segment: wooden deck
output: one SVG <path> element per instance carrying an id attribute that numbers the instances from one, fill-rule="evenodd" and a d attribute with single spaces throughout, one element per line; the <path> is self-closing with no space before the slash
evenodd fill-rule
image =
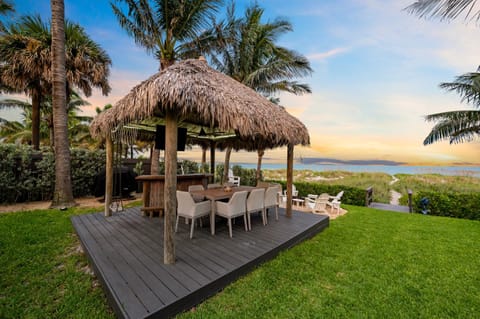
<path id="1" fill-rule="evenodd" d="M 138 208 L 132 208 L 107 218 L 101 213 L 76 216 L 72 217 L 72 222 L 96 275 L 102 284 L 110 304 L 119 318 L 166 318 L 189 309 L 217 292 L 261 263 L 273 258 L 280 252 L 320 232 L 330 224 L 328 216 L 294 212 L 292 218 L 286 218 L 281 208 L 279 221 L 275 221 L 271 212 L 268 225 L 263 228 L 260 217 L 252 218 L 252 231 L 245 233 L 242 220 L 238 219 L 233 231 L 233 239 L 229 238 L 225 219 L 219 219 L 216 224 L 216 236 L 211 236 L 208 227 L 195 229 L 194 238 L 190 241 L 188 225 L 181 221 L 176 238 L 176 263 L 172 265 L 163 265 L 163 219 L 142 217 Z"/>

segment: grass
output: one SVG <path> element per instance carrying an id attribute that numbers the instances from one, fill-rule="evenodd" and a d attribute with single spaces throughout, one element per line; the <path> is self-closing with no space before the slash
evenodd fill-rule
<path id="1" fill-rule="evenodd" d="M 79 242 L 74 233 L 70 220 L 70 215 L 88 212 L 89 210 L 71 209 L 66 211 L 52 210 L 40 210 L 25 212 L 9 213 L 0 215 L 0 318 L 114 318 L 107 304 L 101 288 L 94 280 L 93 275 L 86 273 L 87 259 L 78 249 Z"/>
<path id="2" fill-rule="evenodd" d="M 315 237 L 285 252 L 229 286 L 220 293 L 188 312 L 181 314 L 180 318 L 239 318 L 255 317 L 278 318 L 449 318 L 473 318 L 480 310 L 480 222 L 448 218 L 385 212 L 361 207 L 345 206 L 349 213 L 331 222 L 330 227 Z M 83 271 L 87 261 L 75 248 L 78 244 L 69 219 L 70 215 L 88 211 L 72 209 L 65 212 L 52 210 L 5 214 L 0 216 L 0 318 L 113 318 L 101 289 L 96 285 L 93 277 Z"/>
<path id="3" fill-rule="evenodd" d="M 269 318 L 474 318 L 480 311 L 480 222 L 378 211 L 367 208 L 348 207 L 349 214 L 334 221 L 328 229 L 310 240 L 287 251 L 230 286 L 221 293 L 205 302 L 194 310 L 184 314 L 180 318 L 245 318 L 262 316 Z"/>

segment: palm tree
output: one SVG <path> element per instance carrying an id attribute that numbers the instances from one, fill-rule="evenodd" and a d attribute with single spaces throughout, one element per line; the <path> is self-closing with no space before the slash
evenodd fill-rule
<path id="1" fill-rule="evenodd" d="M 426 115 L 425 120 L 436 123 L 424 141 L 424 145 L 428 145 L 441 140 L 448 140 L 452 143 L 460 143 L 472 141 L 480 135 L 480 110 L 460 110 Z M 440 83 L 440 87 L 449 91 L 457 92 L 461 97 L 461 101 L 474 105 L 475 108 L 480 108 L 480 73 L 476 72 L 472 72 L 457 77 L 454 82 Z"/>
<path id="2" fill-rule="evenodd" d="M 10 25 L 0 39 L 0 82 L 4 92 L 25 92 L 32 98 L 32 145 L 36 150 L 39 146 L 38 134 L 40 125 L 40 106 L 44 95 L 51 95 L 52 80 L 51 63 L 52 65 L 51 50 L 52 37 L 49 25 L 43 22 L 39 16 L 31 17 L 27 16 L 20 19 L 18 23 Z M 105 96 L 110 90 L 107 78 L 109 74 L 110 59 L 104 50 L 97 44 L 90 39 L 81 26 L 67 21 L 65 25 L 66 36 L 66 70 L 67 88 L 69 92 L 73 86 L 78 87 L 87 96 L 91 95 L 92 87 L 100 88 Z"/>
<path id="3" fill-rule="evenodd" d="M 89 131 L 89 124 L 94 117 L 77 115 L 81 106 L 89 105 L 88 101 L 84 100 L 74 91 L 70 91 L 70 95 L 68 100 L 67 107 L 68 127 L 69 139 L 72 146 L 87 148 L 98 148 Z M 54 141 L 53 114 L 52 97 L 47 95 L 43 100 L 40 106 L 40 116 L 42 120 L 40 124 L 40 140 L 41 144 L 53 146 Z M 13 99 L 4 99 L 0 101 L 0 109 L 5 108 L 17 108 L 23 110 L 24 120 L 21 124 L 31 130 L 31 118 L 32 104 L 23 100 Z M 28 135 L 30 138 L 28 141 L 22 139 L 22 144 L 27 144 L 31 142 L 31 131 Z"/>
<path id="4" fill-rule="evenodd" d="M 51 207 L 70 207 L 76 205 L 73 196 L 71 177 L 70 152 L 69 146 L 67 120 L 66 101 L 67 92 L 66 65 L 64 6 L 63 0 L 51 0 L 52 24 L 52 45 L 51 43 L 52 59 L 51 69 L 53 76 L 53 90 L 52 95 L 55 149 L 55 187 Z"/>
<path id="5" fill-rule="evenodd" d="M 471 17 L 472 19 L 479 20 L 480 18 L 480 10 L 476 6 L 477 0 L 418 0 L 412 4 L 405 9 L 410 12 L 418 15 L 421 17 L 438 17 L 442 19 L 455 19 L 463 13 L 465 13 L 465 18 Z"/>
<path id="6" fill-rule="evenodd" d="M 205 31 L 190 48 L 190 52 L 198 51 L 208 56 L 215 68 L 267 97 L 273 98 L 271 95 L 281 91 L 297 94 L 311 93 L 310 87 L 306 84 L 298 83 L 295 78 L 311 75 L 312 71 L 308 60 L 300 54 L 292 50 L 280 46 L 276 44 L 278 38 L 282 35 L 293 30 L 291 23 L 286 20 L 278 18 L 270 22 L 262 22 L 264 10 L 255 3 L 247 8 L 242 18 L 236 18 L 234 2 L 227 9 L 227 19 L 218 23 L 214 23 L 213 29 Z M 227 180 L 231 147 L 226 150 L 224 175 L 223 180 Z M 261 161 L 265 150 L 258 150 L 257 181 L 260 177 Z"/>
<path id="7" fill-rule="evenodd" d="M 124 13 L 116 4 L 111 4 L 113 11 L 117 18 L 122 28 L 124 28 L 130 36 L 134 37 L 136 43 L 146 48 L 147 52 L 152 54 L 160 61 L 159 70 L 165 69 L 183 56 L 182 48 L 182 44 L 194 41 L 202 29 L 206 27 L 207 18 L 219 8 L 223 1 L 221 0 L 180 0 L 170 1 L 156 0 L 152 1 L 146 0 L 118 0 L 118 2 L 124 2 L 128 8 L 128 12 Z M 158 174 L 159 170 L 159 150 L 152 148 L 151 159 L 151 174 Z"/>

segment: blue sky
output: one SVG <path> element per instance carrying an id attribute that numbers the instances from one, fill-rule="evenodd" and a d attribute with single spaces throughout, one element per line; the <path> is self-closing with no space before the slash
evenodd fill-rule
<path id="1" fill-rule="evenodd" d="M 265 10 L 265 18 L 270 19 L 277 17 L 288 18 L 295 30 L 279 39 L 280 44 L 298 51 L 310 59 L 314 72 L 312 76 L 302 80 L 312 86 L 313 94 L 304 96 L 280 95 L 280 100 L 287 110 L 305 123 L 311 135 L 312 144 L 310 148 L 296 148 L 297 156 L 331 158 L 346 160 L 385 160 L 421 164 L 479 163 L 480 142 L 451 146 L 446 142 L 424 147 L 421 143 L 433 125 L 422 120 L 425 114 L 472 107 L 460 103 L 456 94 L 444 92 L 437 87 L 440 82 L 452 81 L 455 76 L 476 70 L 480 62 L 480 26 L 462 21 L 444 22 L 420 19 L 401 10 L 414 1 L 373 0 L 303 1 L 267 0 L 258 2 Z M 92 106 L 84 112 L 92 115 L 94 107 L 116 102 L 135 85 L 158 70 L 158 62 L 134 43 L 119 26 L 110 8 L 109 1 L 65 0 L 66 17 L 83 25 L 89 35 L 107 51 L 113 62 L 110 81 L 113 91 L 108 97 L 103 97 L 97 90 L 89 100 Z M 50 13 L 49 1 L 24 0 L 15 2 L 18 14 L 37 13 L 48 19 Z M 233 162 L 256 161 L 255 153 L 233 153 Z M 285 157 L 285 150 L 268 151 L 265 157 L 275 161 Z M 236 1 L 237 11 L 241 13 L 249 1 Z M 190 152 L 182 156 L 197 157 L 199 152 Z M 0 117 L 10 117 L 10 113 L 0 110 Z"/>

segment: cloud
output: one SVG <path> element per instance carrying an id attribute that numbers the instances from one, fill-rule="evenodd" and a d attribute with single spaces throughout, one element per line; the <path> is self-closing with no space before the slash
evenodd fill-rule
<path id="1" fill-rule="evenodd" d="M 341 54 L 348 51 L 350 49 L 344 48 L 336 48 L 325 52 L 315 53 L 314 53 L 307 55 L 307 58 L 312 61 L 322 61 L 334 56 Z"/>

